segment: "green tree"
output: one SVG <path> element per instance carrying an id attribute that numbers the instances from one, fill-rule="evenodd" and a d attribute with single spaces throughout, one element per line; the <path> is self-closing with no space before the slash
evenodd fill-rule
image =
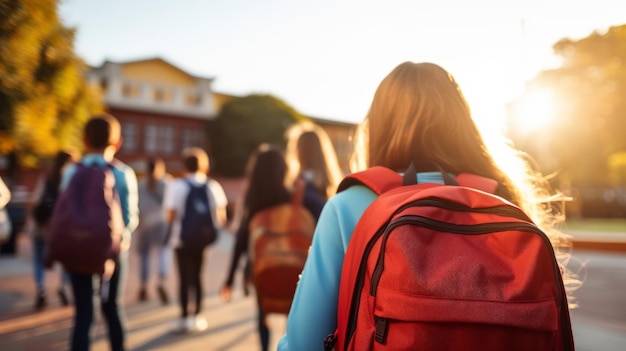
<path id="1" fill-rule="evenodd" d="M 84 79 L 85 63 L 75 54 L 73 44 L 75 31 L 62 25 L 57 14 L 58 0 L 0 0 L 0 140 L 0 152 L 5 154 L 14 150 L 19 156 L 19 160 L 22 166 L 36 166 L 38 159 L 52 155 L 60 148 L 80 147 L 80 129 L 90 114 L 101 111 L 102 107 L 97 93 L 89 89 Z"/>
<path id="2" fill-rule="evenodd" d="M 209 133 L 211 145 L 212 170 L 223 176 L 232 177 L 244 176 L 247 161 L 251 153 L 262 143 L 269 143 L 282 148 L 286 146 L 285 132 L 293 124 L 306 118 L 283 101 L 271 95 L 264 95 L 254 94 L 229 101 L 224 105 L 215 120 L 209 122 Z"/>
<path id="3" fill-rule="evenodd" d="M 579 40 L 562 39 L 553 46 L 554 52 L 563 59 L 560 68 L 540 72 L 528 85 L 527 90 L 540 89 L 551 89 L 555 98 L 554 118 L 548 128 L 530 137 L 522 137 L 516 129 L 511 130 L 511 137 L 520 148 L 551 155 L 548 163 L 552 166 L 557 165 L 556 169 L 569 175 L 576 186 L 609 185 L 608 157 L 615 153 L 626 150 L 626 139 L 623 135 L 626 131 L 626 89 L 626 24 L 609 28 L 605 33 L 595 32 L 588 36 Z M 543 157 L 536 157 L 540 162 Z"/>

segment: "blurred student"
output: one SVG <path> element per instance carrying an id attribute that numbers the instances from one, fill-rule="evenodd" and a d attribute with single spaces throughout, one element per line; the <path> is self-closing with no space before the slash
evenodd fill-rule
<path id="1" fill-rule="evenodd" d="M 156 158 L 149 158 L 147 162 L 147 173 L 144 178 L 140 180 L 138 185 L 139 205 L 139 224 L 133 236 L 139 254 L 140 274 L 140 285 L 138 296 L 138 301 L 146 301 L 148 297 L 147 287 L 151 269 L 151 253 L 158 249 L 158 276 L 157 291 L 161 304 L 169 304 L 169 297 L 164 284 L 169 272 L 171 251 L 168 247 L 163 245 L 168 225 L 162 205 L 166 186 L 170 178 L 167 174 L 163 160 Z"/>
<path id="2" fill-rule="evenodd" d="M 12 226 L 11 220 L 7 211 L 6 206 L 10 202 L 11 198 L 11 192 L 9 188 L 0 176 L 0 245 L 4 242 L 8 240 L 11 234 Z"/>
<path id="3" fill-rule="evenodd" d="M 221 298 L 227 302 L 231 300 L 234 274 L 239 264 L 240 258 L 244 255 L 249 256 L 250 228 L 250 221 L 256 214 L 265 209 L 284 204 L 288 204 L 292 199 L 292 188 L 285 185 L 287 170 L 285 158 L 280 150 L 263 143 L 250 158 L 248 165 L 248 186 L 244 198 L 244 215 L 236 234 L 236 239 L 226 280 L 220 292 Z M 258 313 L 257 322 L 261 345 L 261 349 L 265 351 L 268 347 L 270 335 L 266 320 L 266 314 L 257 303 Z M 247 284 L 250 277 L 252 263 L 249 259 L 246 265 L 244 284 Z M 317 207 L 309 208 L 305 202 L 304 206 L 311 214 Z"/>
<path id="4" fill-rule="evenodd" d="M 338 162 L 336 153 L 331 141 L 326 132 L 319 126 L 309 123 L 301 123 L 293 126 L 287 131 L 288 140 L 286 157 L 289 168 L 287 178 L 288 184 L 299 178 L 306 182 L 305 203 L 311 208 L 314 216 L 318 218 L 322 208 L 327 199 L 334 195 L 337 187 L 342 178 L 342 173 Z"/>
<path id="5" fill-rule="evenodd" d="M 85 125 L 83 136 L 85 152 L 79 163 L 86 167 L 111 167 L 115 182 L 114 187 L 120 201 L 124 227 L 121 244 L 121 253 L 112 261 L 107 262 L 105 273 L 101 276 L 94 274 L 86 274 L 69 271 L 75 307 L 75 315 L 71 343 L 71 351 L 84 351 L 90 349 L 91 335 L 94 313 L 94 292 L 101 291 L 100 306 L 107 325 L 108 337 L 111 350 L 116 351 L 125 350 L 125 320 L 122 308 L 121 300 L 128 267 L 128 251 L 131 241 L 131 233 L 136 228 L 138 221 L 138 206 L 137 183 L 136 175 L 132 168 L 113 157 L 122 145 L 121 128 L 119 121 L 113 116 L 108 114 L 93 116 Z M 61 181 L 61 190 L 66 189 L 77 170 L 77 165 L 73 164 L 66 168 Z"/>
<path id="6" fill-rule="evenodd" d="M 5 222 L 9 232 L 7 237 L 3 240 L 0 240 L 0 255 L 4 254 L 15 255 L 17 248 L 17 238 L 24 228 L 27 221 L 27 186 L 23 184 L 24 179 L 22 170 L 18 161 L 18 155 L 16 151 L 11 151 L 6 157 L 7 163 L 5 171 L 2 179 L 8 191 L 11 195 L 8 203 L 4 206 L 3 210 L 9 218 L 9 222 Z"/>
<path id="7" fill-rule="evenodd" d="M 203 295 L 202 273 L 206 246 L 185 245 L 182 235 L 187 210 L 193 210 L 187 206 L 190 194 L 195 193 L 194 188 L 201 188 L 205 192 L 208 203 L 190 203 L 191 206 L 204 208 L 208 207 L 209 216 L 215 231 L 219 230 L 226 222 L 226 207 L 228 201 L 221 185 L 215 180 L 208 177 L 210 169 L 209 164 L 209 159 L 205 151 L 196 147 L 183 150 L 183 160 L 185 171 L 183 176 L 168 183 L 164 198 L 164 208 L 168 225 L 168 231 L 165 242 L 169 247 L 173 248 L 176 259 L 179 282 L 179 297 L 181 312 L 180 317 L 175 324 L 174 331 L 179 332 L 188 332 L 201 331 L 207 328 L 208 324 L 205 318 L 201 316 Z M 195 309 L 190 314 L 189 307 L 189 298 L 192 293 L 195 298 Z M 202 234 L 199 229 L 194 234 Z"/>
<path id="8" fill-rule="evenodd" d="M 380 84 L 375 94 L 369 111 L 359 130 L 361 134 L 355 141 L 355 172 L 375 166 L 382 166 L 399 173 L 406 172 L 412 162 L 430 160 L 449 172 L 475 174 L 495 180 L 499 183 L 497 194 L 518 205 L 535 220 L 537 224 L 552 235 L 556 243 L 560 240 L 559 233 L 554 226 L 556 218 L 553 213 L 545 210 L 545 183 L 527 168 L 521 167 L 517 170 L 507 173 L 488 150 L 477 127 L 472 118 L 466 101 L 453 77 L 440 66 L 430 63 L 405 62 L 396 67 Z M 353 186 L 329 199 L 319 219 L 310 252 L 293 300 L 286 327 L 286 333 L 279 342 L 278 350 L 321 350 L 326 337 L 337 329 L 338 298 L 342 266 L 345 253 L 356 225 L 364 212 L 378 196 L 366 186 Z M 418 178 L 425 182 L 444 183 L 441 173 L 429 167 L 417 170 Z M 521 162 L 514 152 L 508 161 Z"/>
<path id="9" fill-rule="evenodd" d="M 32 234 L 34 277 L 37 289 L 35 308 L 40 309 L 46 306 L 47 302 L 45 284 L 45 276 L 44 259 L 46 247 L 47 234 L 54 206 L 58 197 L 62 174 L 66 167 L 77 160 L 76 155 L 66 151 L 60 150 L 55 156 L 51 167 L 39 183 L 33 194 L 33 203 L 31 219 L 33 219 Z M 57 292 L 61 303 L 66 307 L 69 303 L 66 288 L 70 281 L 69 276 L 64 270 L 61 275 L 61 283 Z"/>

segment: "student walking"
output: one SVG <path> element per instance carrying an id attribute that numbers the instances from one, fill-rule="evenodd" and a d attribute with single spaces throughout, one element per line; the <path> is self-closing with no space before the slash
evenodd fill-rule
<path id="1" fill-rule="evenodd" d="M 202 272 L 206 247 L 216 240 L 218 231 L 226 222 L 226 213 L 227 199 L 223 189 L 217 181 L 208 177 L 209 171 L 209 158 L 204 150 L 194 147 L 183 150 L 183 161 L 186 173 L 182 177 L 171 182 L 167 186 L 164 198 L 164 207 L 169 228 L 166 237 L 166 245 L 174 249 L 179 280 L 179 297 L 181 312 L 180 318 L 176 321 L 174 332 L 187 332 L 200 331 L 207 328 L 206 319 L 201 315 L 203 295 Z M 195 298 L 194 311 L 189 311 L 189 298 L 192 293 Z"/>
<path id="2" fill-rule="evenodd" d="M 288 139 L 286 158 L 288 166 L 287 184 L 292 183 L 297 179 L 305 180 L 306 188 L 304 201 L 307 206 L 312 209 L 312 213 L 317 220 L 327 199 L 334 195 L 338 185 L 342 178 L 341 170 L 337 158 L 335 150 L 326 132 L 319 126 L 309 123 L 301 123 L 293 126 L 287 131 Z"/>
<path id="3" fill-rule="evenodd" d="M 140 180 L 138 185 L 139 203 L 139 224 L 133 236 L 139 254 L 140 274 L 140 285 L 138 296 L 138 301 L 148 301 L 148 291 L 147 287 L 150 276 L 151 266 L 151 253 L 158 249 L 158 276 L 157 291 L 161 304 L 169 304 L 169 296 L 164 284 L 169 272 L 171 251 L 168 247 L 163 245 L 168 226 L 163 208 L 163 200 L 166 186 L 170 178 L 167 174 L 163 160 L 156 158 L 150 158 L 147 162 L 147 173 L 144 178 Z"/>
<path id="4" fill-rule="evenodd" d="M 69 152 L 63 151 L 59 151 L 54 158 L 51 168 L 39 183 L 33 195 L 34 200 L 32 209 L 31 218 L 34 223 L 32 227 L 33 263 L 33 270 L 37 291 L 35 306 L 37 310 L 41 309 L 47 305 L 47 301 L 45 285 L 45 274 L 44 259 L 46 247 L 46 240 L 53 209 L 58 197 L 62 174 L 66 167 L 77 160 L 76 156 Z M 61 274 L 61 283 L 57 292 L 61 303 L 65 306 L 69 305 L 68 292 L 65 287 L 69 285 L 69 275 L 64 270 Z"/>
<path id="5" fill-rule="evenodd" d="M 113 351 L 125 350 L 125 321 L 121 301 L 128 263 L 128 251 L 131 241 L 131 234 L 138 222 L 137 180 L 133 169 L 114 158 L 122 143 L 120 123 L 113 115 L 104 114 L 92 117 L 85 125 L 83 135 L 85 154 L 78 163 L 68 166 L 63 173 L 60 188 L 62 192 L 57 204 L 51 226 L 49 246 L 45 262 L 46 267 L 51 267 L 54 260 L 59 259 L 70 274 L 75 311 L 71 343 L 71 351 L 84 351 L 90 349 L 91 333 L 94 316 L 94 292 L 100 297 L 100 306 L 106 322 L 110 346 Z M 109 258 L 91 262 L 96 254 Z M 69 247 L 73 255 L 64 254 L 62 249 Z M 84 241 L 89 247 L 75 247 Z M 71 230 L 62 226 L 66 223 L 71 223 Z M 82 201 L 87 203 L 72 204 L 71 201 Z M 83 223 L 92 219 L 94 223 Z"/>
<path id="6" fill-rule="evenodd" d="M 245 275 L 244 284 L 248 284 L 251 274 L 251 268 L 254 263 L 250 258 L 251 220 L 262 211 L 280 205 L 289 204 L 293 196 L 293 189 L 286 187 L 285 182 L 287 171 L 285 159 L 282 153 L 277 149 L 266 144 L 262 144 L 250 158 L 248 169 L 248 179 L 249 184 L 244 197 L 244 213 L 242 221 L 236 234 L 236 239 L 226 280 L 220 292 L 221 298 L 228 303 L 231 299 L 234 274 L 239 264 L 242 255 L 248 256 Z M 270 333 L 266 320 L 266 312 L 262 309 L 257 295 L 258 318 L 257 323 L 262 351 L 268 349 Z M 314 226 L 314 219 L 311 214 L 317 209 L 317 204 L 309 208 L 305 202 L 303 207 L 310 213 L 307 213 L 311 221 L 311 226 Z M 275 281 L 285 284 L 287 277 L 283 277 Z"/>
<path id="7" fill-rule="evenodd" d="M 11 201 L 11 191 L 5 183 L 1 176 L 0 179 L 0 246 L 4 241 L 8 240 L 11 234 L 12 226 L 11 220 L 8 213 L 6 209 L 7 204 Z"/>
<path id="8" fill-rule="evenodd" d="M 393 174 L 404 174 L 407 180 L 444 184 L 444 176 L 439 167 L 452 174 L 466 173 L 488 178 L 498 183 L 496 194 L 521 207 L 541 227 L 548 231 L 554 243 L 565 242 L 554 225 L 560 217 L 546 205 L 546 194 L 551 193 L 540 177 L 512 152 L 509 160 L 523 166 L 509 171 L 491 154 L 472 118 L 466 101 L 453 77 L 440 66 L 430 63 L 405 62 L 396 67 L 380 84 L 375 94 L 369 111 L 360 128 L 360 133 L 355 143 L 355 159 L 358 171 L 378 166 L 391 170 Z M 329 199 L 321 213 L 306 264 L 302 273 L 288 318 L 285 334 L 279 342 L 278 350 L 321 350 L 324 346 L 324 340 L 338 328 L 338 304 L 344 257 L 354 232 L 363 214 L 379 195 L 364 185 L 354 185 L 347 188 Z M 385 340 L 387 323 L 386 319 L 376 317 L 376 341 L 381 348 L 391 347 L 389 343 L 401 341 L 397 336 Z M 377 302 L 375 292 L 365 291 L 358 303 Z M 357 349 L 369 349 L 374 342 L 373 337 L 369 342 L 350 344 Z M 391 258 L 385 261 L 385 270 L 398 261 Z M 403 349 L 412 349 L 407 342 Z M 417 170 L 409 168 L 413 162 Z M 414 311 L 411 318 L 418 318 Z M 537 272 L 544 275 L 553 272 Z M 352 327 L 363 328 L 360 324 Z M 333 348 L 332 341 L 327 347 Z M 450 286 L 448 291 L 457 288 Z M 501 151 L 508 147 L 503 145 Z"/>

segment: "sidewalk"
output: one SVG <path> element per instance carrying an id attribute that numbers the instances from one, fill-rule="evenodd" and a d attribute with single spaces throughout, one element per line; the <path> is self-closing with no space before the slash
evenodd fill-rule
<path id="1" fill-rule="evenodd" d="M 259 344 L 256 329 L 256 307 L 252 297 L 244 297 L 239 286 L 235 286 L 233 301 L 227 304 L 222 302 L 217 295 L 218 290 L 224 280 L 233 242 L 232 237 L 224 235 L 211 250 L 206 258 L 204 313 L 209 323 L 208 329 L 200 333 L 184 335 L 175 334 L 170 331 L 173 322 L 178 316 L 178 305 L 161 306 L 156 297 L 156 290 L 150 290 L 151 300 L 146 303 L 136 302 L 138 271 L 137 258 L 131 250 L 124 298 L 127 323 L 127 345 L 129 350 L 221 350 L 259 350 Z M 62 307 L 54 294 L 59 283 L 59 272 L 48 272 L 46 278 L 50 298 L 48 307 L 40 312 L 33 311 L 34 293 L 35 289 L 31 271 L 30 239 L 23 235 L 19 239 L 17 256 L 0 256 L 0 350 L 14 351 L 67 350 L 72 323 L 73 307 Z M 623 292 L 626 287 L 626 258 L 622 252 L 591 252 L 589 269 L 594 269 L 581 290 L 575 293 L 581 301 L 582 308 L 572 311 L 573 328 L 578 350 L 620 350 L 626 343 L 626 312 L 624 306 Z M 594 243 L 600 247 L 621 247 L 626 241 L 626 234 L 602 234 L 573 232 L 576 249 L 581 249 L 580 242 Z M 97 316 L 94 340 L 92 346 L 93 351 L 109 351 L 104 322 Z M 269 321 L 272 332 L 270 349 L 274 349 L 279 337 L 283 334 L 285 326 L 285 316 L 272 316 Z M 175 280 L 170 278 L 167 287 L 173 297 L 176 291 Z M 580 252 L 585 260 L 586 253 Z"/>
<path id="2" fill-rule="evenodd" d="M 182 335 L 172 333 L 171 329 L 179 314 L 179 308 L 175 301 L 164 307 L 157 301 L 156 288 L 149 291 L 150 301 L 143 303 L 137 302 L 138 276 L 138 260 L 132 251 L 129 259 L 129 268 L 124 298 L 127 323 L 127 346 L 129 350 L 260 350 L 257 331 L 255 300 L 251 297 L 244 297 L 239 286 L 234 287 L 233 301 L 225 303 L 218 298 L 218 290 L 223 281 L 230 258 L 230 249 L 233 243 L 232 237 L 228 236 L 220 239 L 207 255 L 204 278 L 205 297 L 203 314 L 207 319 L 209 326 L 204 332 Z M 14 351 L 67 350 L 71 330 L 73 311 L 72 307 L 63 307 L 54 293 L 59 285 L 59 274 L 55 271 L 46 273 L 46 283 L 48 290 L 48 307 L 38 313 L 33 310 L 35 288 L 31 271 L 30 240 L 22 235 L 19 240 L 17 254 L 12 257 L 0 256 L 0 350 Z M 101 317 L 97 315 L 92 346 L 92 351 L 109 351 L 106 335 L 105 325 Z M 270 316 L 269 321 L 272 332 L 270 348 L 275 349 L 278 339 L 284 332 L 285 316 Z M 166 282 L 172 301 L 176 291 L 176 280 L 172 277 Z"/>
<path id="3" fill-rule="evenodd" d="M 622 233 L 610 232 L 573 231 L 567 231 L 566 229 L 565 233 L 572 236 L 575 249 L 591 250 L 595 250 L 611 252 L 626 252 L 626 232 Z"/>

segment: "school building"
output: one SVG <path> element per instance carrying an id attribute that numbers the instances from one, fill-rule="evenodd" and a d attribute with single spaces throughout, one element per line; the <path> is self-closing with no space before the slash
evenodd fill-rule
<path id="1" fill-rule="evenodd" d="M 106 61 L 100 67 L 91 67 L 87 74 L 87 79 L 90 84 L 100 89 L 107 110 L 119 119 L 122 126 L 124 143 L 116 157 L 132 166 L 140 175 L 143 171 L 145 160 L 151 156 L 158 156 L 164 160 L 169 171 L 175 174 L 181 171 L 180 155 L 183 149 L 190 146 L 196 146 L 207 150 L 210 145 L 207 133 L 207 121 L 215 118 L 224 104 L 237 96 L 215 92 L 212 87 L 215 78 L 196 76 L 160 58 L 151 58 L 142 60 L 119 62 Z M 355 126 L 349 123 L 326 120 L 309 116 L 313 122 L 324 128 L 333 142 L 342 166 L 347 171 L 351 144 L 350 140 Z"/>
<path id="2" fill-rule="evenodd" d="M 132 61 L 117 62 L 105 61 L 100 67 L 91 67 L 87 74 L 87 81 L 93 86 L 99 88 L 107 111 L 117 117 L 121 124 L 124 142 L 116 157 L 133 167 L 140 177 L 145 171 L 145 161 L 148 157 L 157 156 L 164 160 L 168 172 L 176 175 L 182 172 L 181 152 L 187 147 L 196 146 L 209 151 L 210 143 L 208 139 L 207 122 L 216 117 L 224 104 L 237 96 L 215 92 L 212 87 L 215 78 L 197 76 L 180 68 L 161 58 L 157 57 Z M 306 116 L 326 131 L 334 146 L 341 166 L 344 172 L 348 172 L 350 155 L 352 150 L 351 138 L 355 128 L 354 124 Z M 245 179 L 217 178 L 224 188 L 231 207 L 242 198 Z"/>

